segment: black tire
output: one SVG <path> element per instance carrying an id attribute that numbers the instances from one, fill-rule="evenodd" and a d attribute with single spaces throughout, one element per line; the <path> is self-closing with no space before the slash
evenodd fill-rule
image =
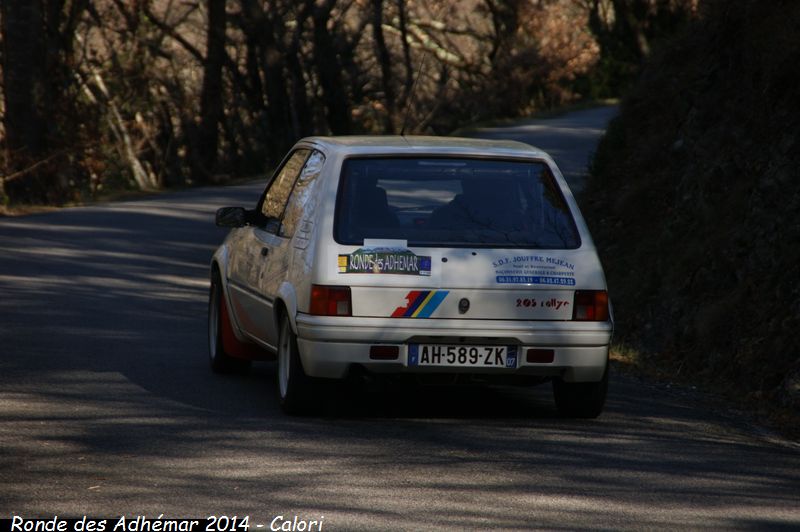
<path id="1" fill-rule="evenodd" d="M 603 411 L 608 389 L 608 363 L 602 378 L 599 382 L 579 382 L 575 383 L 565 382 L 560 378 L 553 379 L 553 392 L 556 406 L 560 415 L 564 417 L 590 419 L 598 417 Z"/>
<path id="2" fill-rule="evenodd" d="M 208 317 L 208 332 L 210 365 L 213 372 L 223 374 L 236 373 L 241 374 L 247 372 L 251 365 L 251 361 L 232 357 L 225 351 L 222 338 L 223 324 L 225 317 L 222 306 L 224 305 L 221 281 L 219 273 L 215 270 L 212 275 L 209 294 Z"/>
<path id="3" fill-rule="evenodd" d="M 287 415 L 305 415 L 311 413 L 314 405 L 314 380 L 307 376 L 303 368 L 298 349 L 296 336 L 292 329 L 288 317 L 283 315 L 280 324 L 277 360 L 277 390 L 280 407 Z"/>

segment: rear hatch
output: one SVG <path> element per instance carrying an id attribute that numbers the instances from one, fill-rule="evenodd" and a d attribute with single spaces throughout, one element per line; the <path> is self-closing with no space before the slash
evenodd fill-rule
<path id="1" fill-rule="evenodd" d="M 603 286 L 603 275 L 593 251 L 573 251 L 559 254 L 541 251 L 475 248 L 405 248 L 395 244 L 390 248 L 385 241 L 383 246 L 362 247 L 352 253 L 339 254 L 340 265 L 349 260 L 352 267 L 374 259 L 372 273 L 351 273 L 347 275 L 347 284 L 351 287 L 353 316 L 431 319 L 441 318 L 515 320 L 570 320 L 573 316 L 574 294 L 577 289 Z M 401 260 L 411 265 L 411 272 L 400 274 L 379 273 L 388 255 L 390 262 L 401 262 L 389 256 L 393 253 L 406 257 Z M 421 274 L 413 273 L 415 260 L 421 267 Z"/>
<path id="2" fill-rule="evenodd" d="M 582 242 L 577 224 L 549 167 L 544 161 L 428 157 L 424 158 L 360 158 L 344 162 L 334 225 L 336 260 L 335 284 L 351 286 L 353 316 L 428 319 L 447 318 L 493 320 L 572 320 L 575 290 L 605 288 L 602 270 L 591 242 Z"/>

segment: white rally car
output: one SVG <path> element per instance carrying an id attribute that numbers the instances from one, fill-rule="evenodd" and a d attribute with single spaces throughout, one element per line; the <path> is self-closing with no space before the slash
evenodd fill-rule
<path id="1" fill-rule="evenodd" d="M 230 206 L 217 211 L 216 225 L 233 228 L 212 258 L 209 306 L 209 342 L 211 365 L 215 371 L 242 370 L 253 360 L 277 355 L 279 400 L 286 413 L 307 412 L 319 379 L 341 379 L 358 372 L 449 379 L 455 381 L 552 382 L 556 406 L 563 416 L 595 417 L 602 412 L 608 385 L 608 352 L 613 323 L 603 270 L 590 236 L 573 197 L 557 167 L 546 153 L 522 143 L 434 137 L 311 137 L 298 142 L 279 166 L 253 210 Z"/>

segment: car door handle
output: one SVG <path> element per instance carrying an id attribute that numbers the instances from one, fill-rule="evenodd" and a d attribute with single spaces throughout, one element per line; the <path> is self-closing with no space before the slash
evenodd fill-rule
<path id="1" fill-rule="evenodd" d="M 262 257 L 266 257 L 267 256 L 269 252 L 269 248 L 265 247 L 263 248 L 262 248 L 260 253 Z"/>

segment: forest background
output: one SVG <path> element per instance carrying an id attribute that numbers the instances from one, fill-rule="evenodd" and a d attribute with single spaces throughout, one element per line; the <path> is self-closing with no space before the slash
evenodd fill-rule
<path id="1" fill-rule="evenodd" d="M 631 81 L 657 41 L 674 33 L 697 13 L 696 0 L 141 0 L 3 0 L 0 11 L 2 64 L 0 151 L 0 204 L 60 204 L 90 200 L 112 191 L 219 183 L 267 173 L 297 139 L 311 134 L 398 133 L 444 134 L 474 121 L 521 116 L 583 100 L 618 96 Z"/>

